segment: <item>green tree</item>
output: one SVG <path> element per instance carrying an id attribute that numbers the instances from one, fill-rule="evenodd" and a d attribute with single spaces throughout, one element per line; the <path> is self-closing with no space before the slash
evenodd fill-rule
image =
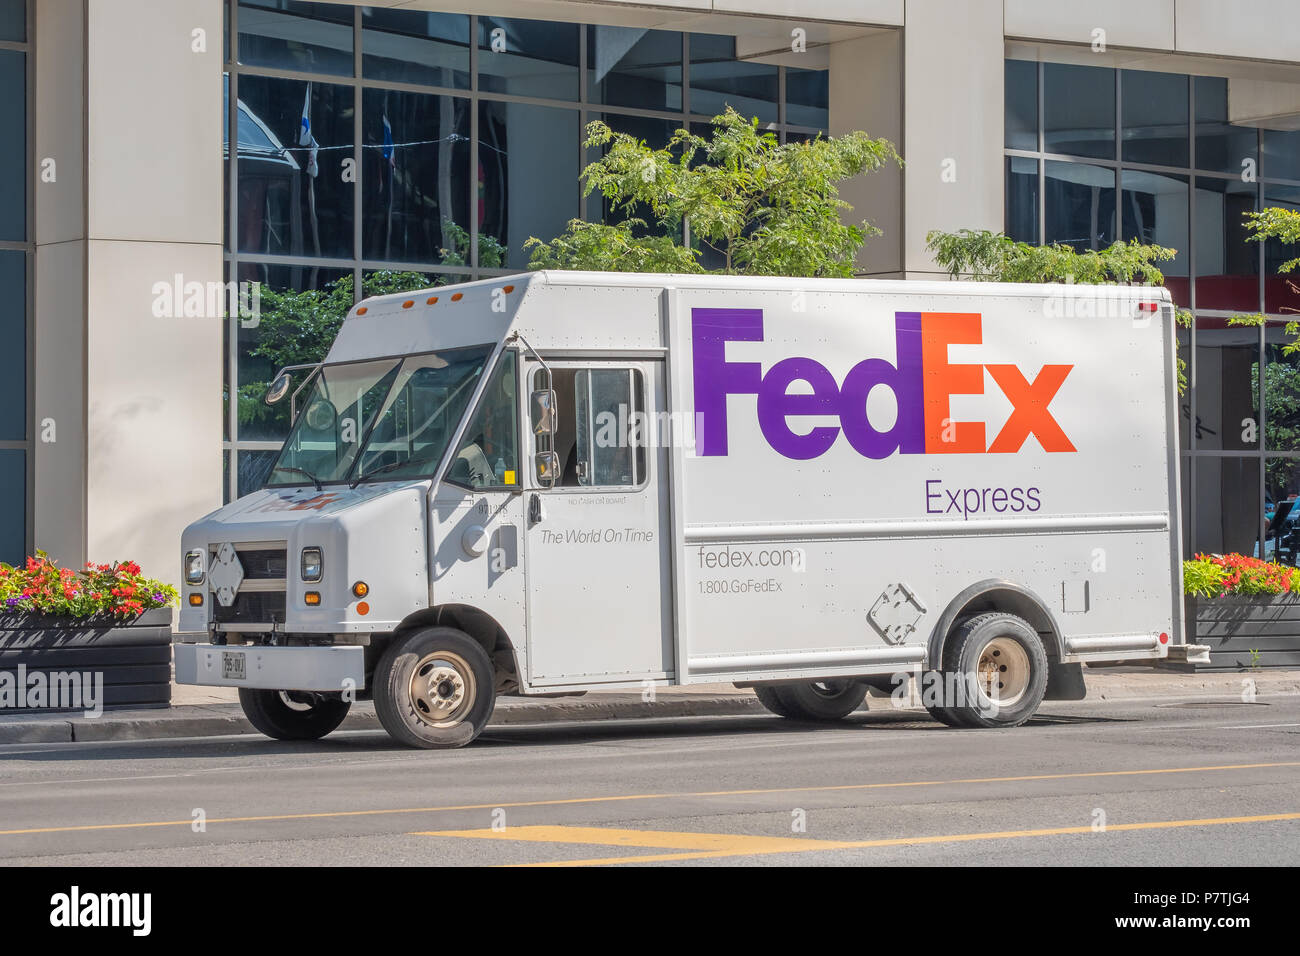
<path id="1" fill-rule="evenodd" d="M 589 123 L 585 146 L 604 149 L 604 155 L 583 169 L 580 179 L 587 194 L 600 193 L 624 219 L 610 224 L 571 220 L 563 234 L 547 242 L 532 236 L 524 246 L 531 251 L 530 268 L 699 273 L 707 271 L 700 262 L 703 246 L 714 250 L 726 264 L 720 271 L 727 274 L 852 277 L 854 256 L 868 237 L 881 232 L 867 223 L 845 223 L 841 214 L 853 208 L 838 196 L 837 183 L 901 160 L 892 143 L 861 132 L 786 144 L 730 109 L 713 119 L 709 138 L 680 128 L 663 149 L 652 149 L 636 137 L 612 131 L 603 121 Z"/>
<path id="2" fill-rule="evenodd" d="M 1054 243 L 1038 246 L 1014 240 L 997 231 L 964 229 L 953 232 L 934 230 L 927 234 L 927 247 L 939 265 L 953 277 L 985 281 L 1026 283 L 1129 284 L 1164 285 L 1164 276 L 1157 263 L 1174 259 L 1178 250 L 1133 240 L 1118 241 L 1103 249 L 1079 252 L 1070 246 Z M 1181 394 L 1187 388 L 1186 361 L 1179 355 L 1177 359 L 1178 388 Z M 1192 324 L 1192 314 L 1188 309 L 1178 309 L 1175 319 L 1186 328 Z"/>

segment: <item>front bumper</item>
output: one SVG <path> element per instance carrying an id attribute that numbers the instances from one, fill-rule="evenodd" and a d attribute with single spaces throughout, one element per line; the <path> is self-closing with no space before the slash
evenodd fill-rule
<path id="1" fill-rule="evenodd" d="M 264 689 L 333 692 L 362 689 L 365 685 L 364 648 L 359 646 L 227 646 L 207 644 L 178 643 L 173 645 L 176 683 L 209 686 L 228 686 Z"/>

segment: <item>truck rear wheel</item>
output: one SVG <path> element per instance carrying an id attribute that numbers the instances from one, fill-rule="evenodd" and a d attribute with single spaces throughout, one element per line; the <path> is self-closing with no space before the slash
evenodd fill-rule
<path id="1" fill-rule="evenodd" d="M 950 639 L 950 646 L 945 648 L 944 689 L 946 707 L 936 717 L 951 726 L 992 728 L 1020 726 L 1033 716 L 1045 695 L 1049 664 L 1041 638 L 1028 622 L 1013 614 L 994 612 L 980 615 L 964 623 Z"/>
<path id="2" fill-rule="evenodd" d="M 866 685 L 858 681 L 844 680 L 829 680 L 815 682 L 755 687 L 755 692 L 763 706 L 774 714 L 791 719 L 815 721 L 832 721 L 841 719 L 856 710 L 862 705 L 866 695 Z"/>
<path id="3" fill-rule="evenodd" d="M 488 723 L 494 708 L 494 673 L 491 661 L 480 644 L 461 631 L 448 627 L 430 627 L 395 637 L 375 668 L 373 696 L 377 715 L 384 729 L 398 742 L 417 748 L 442 749 L 464 746 L 477 737 Z"/>
<path id="4" fill-rule="evenodd" d="M 340 725 L 350 709 L 350 703 L 339 695 L 247 688 L 239 688 L 239 698 L 242 710 L 255 729 L 269 737 L 282 740 L 312 740 L 324 737 Z"/>

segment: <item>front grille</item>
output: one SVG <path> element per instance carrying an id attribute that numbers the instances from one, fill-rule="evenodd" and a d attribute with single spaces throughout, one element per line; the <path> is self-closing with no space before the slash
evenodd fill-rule
<path id="1" fill-rule="evenodd" d="M 228 607 L 222 605 L 213 598 L 213 620 L 219 624 L 259 624 L 284 623 L 286 612 L 286 592 L 248 592 L 242 591 L 236 595 L 234 603 Z"/>
<path id="2" fill-rule="evenodd" d="M 244 573 L 244 580 L 284 580 L 287 576 L 287 557 L 286 550 L 282 548 L 245 550 L 237 546 L 237 554 Z"/>

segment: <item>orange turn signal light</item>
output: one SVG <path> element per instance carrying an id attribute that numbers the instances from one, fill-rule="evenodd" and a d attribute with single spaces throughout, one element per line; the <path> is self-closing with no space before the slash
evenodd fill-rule
<path id="1" fill-rule="evenodd" d="M 305 603 L 310 606 L 318 606 L 321 602 L 321 597 L 319 592 L 313 591 L 309 591 L 305 593 L 304 598 Z"/>
<path id="2" fill-rule="evenodd" d="M 363 581 L 357 581 L 352 588 L 352 592 L 356 598 L 364 598 L 369 592 L 369 586 Z"/>
<path id="3" fill-rule="evenodd" d="M 195 607 L 202 606 L 204 602 L 203 594 L 199 593 L 191 593 L 188 599 L 190 605 Z"/>
<path id="4" fill-rule="evenodd" d="M 459 301 L 463 297 L 462 293 L 457 292 L 452 295 L 451 298 L 452 301 Z"/>

